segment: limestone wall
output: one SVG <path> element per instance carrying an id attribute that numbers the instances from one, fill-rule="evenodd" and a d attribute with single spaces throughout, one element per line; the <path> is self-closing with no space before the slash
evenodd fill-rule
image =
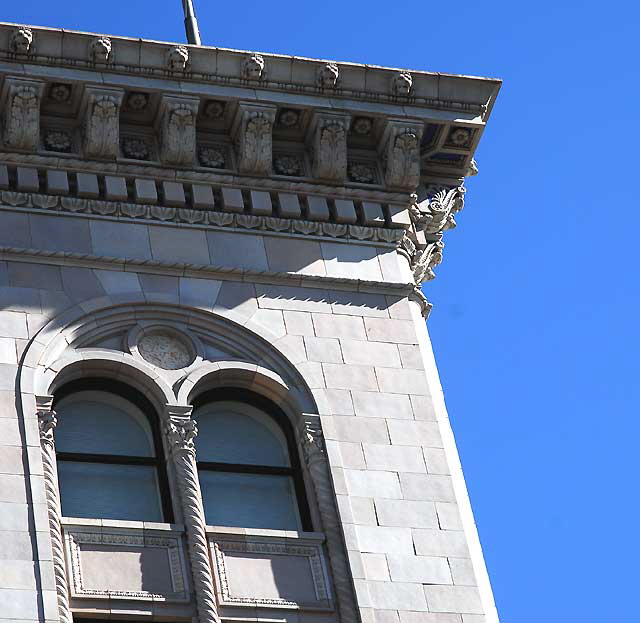
<path id="1" fill-rule="evenodd" d="M 42 363 L 23 353 L 36 343 L 44 347 L 94 313 L 90 323 L 99 323 L 100 310 L 128 309 L 163 306 L 188 316 L 196 310 L 260 336 L 289 361 L 311 392 L 321 419 L 351 578 L 362 620 L 395 623 L 476 623 L 495 621 L 490 592 L 425 327 L 417 305 L 400 294 L 385 294 L 384 280 L 402 283 L 405 260 L 385 247 L 303 240 L 249 233 L 224 232 L 0 210 L 0 246 L 47 249 L 57 252 L 43 260 L 32 253 L 4 252 L 0 264 L 0 518 L 0 620 L 49 621 L 58 620 L 35 399 L 54 374 L 31 374 Z M 281 608 L 278 615 L 292 622 L 311 615 Z M 132 606 L 113 601 L 102 613 L 117 614 Z M 247 270 L 227 275 L 218 267 L 230 264 Z M 153 264 L 117 262 L 101 258 L 152 260 Z M 66 341 L 56 347 L 58 358 L 73 350 Z M 189 273 L 189 262 L 200 265 L 199 272 Z M 262 270 L 277 274 L 259 277 Z"/>

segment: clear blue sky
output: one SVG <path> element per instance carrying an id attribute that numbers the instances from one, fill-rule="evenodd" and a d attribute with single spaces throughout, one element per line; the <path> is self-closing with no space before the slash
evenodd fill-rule
<path id="1" fill-rule="evenodd" d="M 505 82 L 477 155 L 480 174 L 468 181 L 467 206 L 458 219 L 459 227 L 447 235 L 444 262 L 425 291 L 435 306 L 429 324 L 502 623 L 596 623 L 638 620 L 638 494 L 639 384 L 637 379 L 640 315 L 637 256 L 640 215 L 636 191 L 638 172 L 636 118 L 640 101 L 639 5 L 632 2 L 518 2 L 336 1 L 220 2 L 196 0 L 204 44 L 438 71 L 501 77 Z M 59 0 L 3 1 L 1 20 L 174 41 L 183 39 L 180 0 L 111 0 L 107 2 Z"/>

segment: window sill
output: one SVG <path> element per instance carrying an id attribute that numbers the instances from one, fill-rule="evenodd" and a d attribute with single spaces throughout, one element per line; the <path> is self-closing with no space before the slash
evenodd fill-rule
<path id="1" fill-rule="evenodd" d="M 253 537 L 264 537 L 280 539 L 301 539 L 323 543 L 325 539 L 324 533 L 284 530 L 265 529 L 215 526 L 207 526 L 206 531 L 207 535 L 233 535 Z"/>
<path id="2" fill-rule="evenodd" d="M 63 526 L 94 527 L 114 528 L 120 529 L 166 531 L 177 532 L 184 532 L 184 525 L 180 524 L 157 522 L 138 521 L 105 519 L 76 518 L 72 517 L 63 517 L 61 521 Z"/>

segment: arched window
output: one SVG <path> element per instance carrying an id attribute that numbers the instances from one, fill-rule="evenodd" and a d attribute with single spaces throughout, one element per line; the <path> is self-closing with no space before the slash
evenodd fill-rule
<path id="1" fill-rule="evenodd" d="M 54 407 L 58 420 L 55 435 L 55 440 L 62 514 L 69 517 L 157 521 L 172 521 L 162 449 L 155 414 L 150 404 L 144 397 L 123 384 L 104 380 L 72 382 L 56 393 Z"/>
<path id="2" fill-rule="evenodd" d="M 311 530 L 309 515 L 293 430 L 286 416 L 267 400 L 251 392 L 231 390 L 215 390 L 200 397 L 195 404 L 194 415 L 199 431 L 195 440 L 198 469 L 206 519 L 208 525 L 287 530 Z"/>

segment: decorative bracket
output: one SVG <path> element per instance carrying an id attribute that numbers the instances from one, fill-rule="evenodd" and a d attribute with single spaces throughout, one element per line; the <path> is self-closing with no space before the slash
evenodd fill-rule
<path id="1" fill-rule="evenodd" d="M 272 106 L 257 105 L 241 102 L 239 106 L 233 124 L 232 133 L 237 143 L 239 167 L 241 173 L 259 175 L 270 175 L 272 165 L 272 131 L 276 113 L 276 107 Z"/>
<path id="2" fill-rule="evenodd" d="M 317 178 L 338 182 L 342 182 L 346 179 L 347 171 L 347 134 L 351 121 L 351 115 L 321 112 L 314 115 L 309 130 L 308 138 L 311 145 L 313 156 L 313 175 Z"/>
<path id="3" fill-rule="evenodd" d="M 40 135 L 40 104 L 44 87 L 44 82 L 37 80 L 33 80 L 14 77 L 5 78 L 2 94 L 0 98 L 0 109 L 4 109 L 3 118 L 3 137 L 5 145 L 13 149 L 24 151 L 35 151 L 38 147 Z"/>
<path id="4" fill-rule="evenodd" d="M 199 99 L 164 95 L 161 101 L 158 118 L 160 127 L 161 145 L 161 159 L 164 164 L 179 166 L 190 166 L 194 163 L 196 151 L 196 119 L 199 106 Z"/>
<path id="5" fill-rule="evenodd" d="M 386 171 L 385 175 L 387 185 L 391 187 L 405 190 L 414 191 L 420 182 L 420 143 L 422 138 L 423 128 L 422 124 L 392 119 L 388 121 L 380 143 L 380 149 L 386 162 Z"/>
<path id="6" fill-rule="evenodd" d="M 82 107 L 84 112 L 84 143 L 85 155 L 89 157 L 114 160 L 118 157 L 119 134 L 119 125 L 120 109 L 124 93 L 123 89 L 108 89 L 97 87 L 87 87 L 84 94 Z"/>

